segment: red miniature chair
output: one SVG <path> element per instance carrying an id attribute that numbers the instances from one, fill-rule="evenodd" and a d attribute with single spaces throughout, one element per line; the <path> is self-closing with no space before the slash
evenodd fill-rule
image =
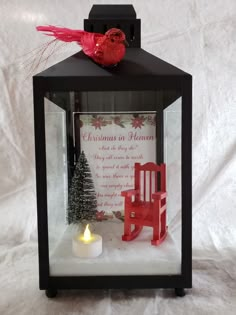
<path id="1" fill-rule="evenodd" d="M 122 239 L 124 241 L 130 241 L 136 238 L 139 234 L 144 226 L 149 226 L 153 228 L 153 238 L 150 243 L 153 245 L 159 245 L 165 238 L 167 234 L 166 217 L 166 168 L 164 163 L 159 165 L 150 162 L 143 165 L 139 163 L 135 163 L 135 170 L 134 174 L 135 178 L 135 189 L 121 192 L 121 195 L 125 197 L 124 232 Z M 131 231 L 131 225 L 134 225 L 134 229 Z"/>

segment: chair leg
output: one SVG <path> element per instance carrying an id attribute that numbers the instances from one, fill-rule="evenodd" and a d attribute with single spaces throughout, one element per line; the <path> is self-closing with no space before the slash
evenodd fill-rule
<path id="1" fill-rule="evenodd" d="M 160 240 L 160 231 L 161 233 L 160 227 L 161 229 L 160 220 L 160 207 L 161 205 L 160 200 L 155 200 L 154 203 L 153 221 L 153 238 L 151 242 L 151 244 L 155 246 L 159 244 Z"/>
<path id="2" fill-rule="evenodd" d="M 124 225 L 124 235 L 128 235 L 127 236 L 131 235 L 131 224 L 127 221 L 129 220 L 125 220 Z"/>
<path id="3" fill-rule="evenodd" d="M 151 244 L 155 246 L 159 245 L 160 241 L 160 233 L 159 224 L 156 224 L 153 228 L 153 239 L 151 240 Z"/>
<path id="4" fill-rule="evenodd" d="M 161 238 L 166 232 L 166 228 L 167 230 L 166 223 L 166 211 L 164 211 L 161 216 Z"/>
<path id="5" fill-rule="evenodd" d="M 141 226 L 135 225 L 135 227 L 131 232 L 131 225 L 129 222 L 129 228 L 130 228 L 128 232 L 130 232 L 129 234 L 127 233 L 126 235 L 126 232 L 123 236 L 122 234 L 122 240 L 125 241 L 130 241 L 136 238 L 140 233 L 143 227 L 144 226 Z"/>

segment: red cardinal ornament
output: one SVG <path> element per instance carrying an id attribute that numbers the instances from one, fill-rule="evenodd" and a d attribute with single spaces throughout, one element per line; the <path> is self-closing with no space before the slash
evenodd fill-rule
<path id="1" fill-rule="evenodd" d="M 128 46 L 125 35 L 120 29 L 114 28 L 109 29 L 104 35 L 99 33 L 93 33 L 80 30 L 74 30 L 66 28 L 57 27 L 49 25 L 50 26 L 38 26 L 35 28 L 39 31 L 45 32 L 46 35 L 50 36 L 54 36 L 56 40 L 67 42 L 77 42 L 81 46 L 84 53 L 91 58 L 97 63 L 104 66 L 110 66 L 115 65 L 121 61 L 125 54 L 126 46 Z"/>

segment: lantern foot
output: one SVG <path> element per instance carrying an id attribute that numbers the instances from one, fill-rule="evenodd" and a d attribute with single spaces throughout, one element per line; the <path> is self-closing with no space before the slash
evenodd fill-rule
<path id="1" fill-rule="evenodd" d="M 45 293 L 48 298 L 52 298 L 56 297 L 58 292 L 57 289 L 49 288 L 51 289 L 47 289 L 45 292 Z"/>
<path id="2" fill-rule="evenodd" d="M 175 288 L 175 295 L 180 297 L 184 297 L 186 293 L 185 292 L 184 288 Z"/>

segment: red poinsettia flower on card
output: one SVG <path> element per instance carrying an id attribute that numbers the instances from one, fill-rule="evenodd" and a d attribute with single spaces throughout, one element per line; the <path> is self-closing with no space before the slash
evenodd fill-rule
<path id="1" fill-rule="evenodd" d="M 108 125 L 107 124 L 103 117 L 100 116 L 96 117 L 98 116 L 94 116 L 92 119 L 91 124 L 94 128 L 95 126 L 95 129 L 100 129 L 101 131 L 101 127 Z"/>
<path id="2" fill-rule="evenodd" d="M 115 217 L 116 218 L 122 221 L 124 221 L 124 214 L 121 213 L 121 211 L 113 211 L 113 213 Z"/>
<path id="3" fill-rule="evenodd" d="M 100 221 L 106 220 L 105 215 L 105 211 L 97 211 L 96 214 L 96 218 L 99 222 Z"/>
<path id="4" fill-rule="evenodd" d="M 92 118 L 91 125 L 95 127 L 95 129 L 100 129 L 100 131 L 102 126 L 106 126 L 107 124 L 103 117 L 99 116 L 98 117 L 96 116 Z"/>
<path id="5" fill-rule="evenodd" d="M 97 211 L 96 213 L 96 217 L 97 221 L 101 221 L 111 219 L 113 219 L 113 215 L 111 214 L 106 214 L 105 211 Z"/>
<path id="6" fill-rule="evenodd" d="M 132 127 L 136 129 L 139 128 L 141 129 L 144 125 L 145 117 L 143 116 L 139 117 L 138 115 L 137 117 L 135 117 L 131 119 L 132 121 L 131 123 Z"/>

